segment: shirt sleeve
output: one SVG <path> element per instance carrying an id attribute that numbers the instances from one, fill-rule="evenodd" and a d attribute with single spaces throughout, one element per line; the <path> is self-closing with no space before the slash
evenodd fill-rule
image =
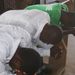
<path id="1" fill-rule="evenodd" d="M 5 65 L 5 64 L 1 62 L 0 63 L 0 75 L 15 75 L 17 74 L 13 74 L 7 71 L 6 72 Z"/>
<path id="2" fill-rule="evenodd" d="M 35 40 L 37 41 L 33 40 L 32 45 L 33 48 L 42 56 L 50 56 L 50 50 L 52 46 L 53 48 L 53 45 L 51 44 L 46 44 L 39 40 Z M 35 42 L 34 43 L 34 41 L 35 41 Z"/>
<path id="3" fill-rule="evenodd" d="M 9 51 L 12 45 L 11 39 L 9 35 L 7 33 L 1 32 L 0 33 L 0 75 L 12 75 L 14 74 L 9 74 L 7 70 L 6 69 L 7 58 L 10 54 L 10 51 Z"/>

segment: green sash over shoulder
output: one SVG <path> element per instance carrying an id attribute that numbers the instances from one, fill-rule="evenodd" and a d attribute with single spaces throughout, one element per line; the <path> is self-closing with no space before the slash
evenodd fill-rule
<path id="1" fill-rule="evenodd" d="M 42 4 L 32 5 L 25 8 L 26 9 L 28 10 L 35 9 L 41 10 L 47 12 L 49 15 L 51 20 L 51 24 L 58 26 L 61 25 L 59 19 L 60 21 L 61 11 L 61 10 L 68 11 L 68 8 L 66 4 L 58 3 L 52 3 L 54 4 L 49 4 L 45 5 L 47 4 Z"/>

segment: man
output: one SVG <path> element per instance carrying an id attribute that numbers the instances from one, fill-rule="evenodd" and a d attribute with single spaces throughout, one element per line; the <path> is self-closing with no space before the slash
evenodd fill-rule
<path id="1" fill-rule="evenodd" d="M 30 38 L 24 29 L 23 31 L 22 28 L 17 27 L 9 25 L 2 25 L 1 23 L 0 28 L 0 69 L 1 67 L 0 74 L 3 75 L 24 75 L 28 74 L 26 75 L 31 75 L 35 74 L 38 70 L 39 69 L 43 66 L 43 61 L 39 53 L 34 50 L 35 49 L 28 48 L 29 46 L 27 45 L 31 45 L 30 44 L 29 40 L 30 41 L 29 37 Z M 24 40 L 25 39 L 27 40 Z"/>
<path id="2" fill-rule="evenodd" d="M 1 68 L 0 73 L 1 75 L 13 75 L 8 73 L 8 70 L 9 68 L 7 68 L 8 66 L 7 65 L 8 65 L 9 62 L 13 56 L 15 54 L 16 50 L 20 44 L 20 46 L 28 47 L 28 41 L 30 43 L 30 36 L 27 31 L 23 30 L 22 28 L 17 28 L 13 26 L 10 26 L 10 25 L 8 26 L 5 25 L 5 26 L 2 26 L 2 24 L 0 25 L 0 68 Z M 25 38 L 26 40 L 24 40 Z M 23 33 L 21 34 L 21 33 Z M 17 34 L 19 34 L 17 35 Z M 19 32 L 20 32 L 20 33 Z M 22 35 L 23 34 L 23 35 Z M 19 36 L 19 37 L 18 36 Z M 24 42 L 23 41 L 24 41 Z M 7 66 L 7 67 L 6 66 Z M 6 71 L 7 70 L 7 71 Z"/>
<path id="3" fill-rule="evenodd" d="M 61 40 L 62 34 L 62 33 L 61 29 L 55 26 L 51 26 L 49 25 L 50 23 L 50 18 L 48 14 L 47 13 L 40 10 L 10 10 L 12 11 L 8 11 L 4 13 L 0 16 L 0 24 L 4 24 L 8 25 L 8 24 L 21 27 L 22 28 L 25 30 L 31 35 L 32 41 L 32 42 L 36 43 L 34 45 L 38 44 L 39 43 L 40 43 L 41 44 L 40 45 L 44 47 L 46 45 L 43 45 L 43 42 L 48 44 L 54 44 L 55 42 L 52 41 L 56 40 L 57 41 L 56 44 L 57 43 Z M 60 36 L 59 39 L 54 39 L 57 37 L 54 37 L 55 34 L 59 35 Z M 39 39 L 41 38 L 42 38 L 41 40 L 42 41 L 40 42 L 38 41 L 40 41 Z M 51 38 L 48 42 L 48 40 L 50 37 L 51 36 Z M 52 34 L 53 31 L 54 34 Z M 42 36 L 43 33 L 44 36 Z M 52 38 L 52 35 L 53 37 L 55 38 Z M 42 40 L 43 39 L 45 39 L 43 41 Z M 46 34 L 45 32 L 46 29 Z"/>
<path id="4" fill-rule="evenodd" d="M 35 44 L 33 46 L 37 47 L 37 46 L 41 46 L 43 47 L 41 51 L 44 49 L 45 52 L 46 50 L 47 49 L 51 50 L 50 49 L 51 45 L 48 46 L 49 43 L 50 44 L 55 44 L 59 42 L 60 42 L 60 41 L 62 37 L 62 30 L 61 32 L 60 28 L 54 26 L 50 26 L 48 23 L 49 19 L 47 13 L 43 12 L 41 14 L 41 11 L 33 10 L 29 11 L 31 10 L 14 10 L 6 12 L 0 16 L 0 24 L 1 22 L 0 29 L 0 45 L 1 43 L 0 47 L 1 45 L 0 52 L 1 50 L 0 60 L 1 58 L 0 63 L 1 61 L 0 65 L 1 65 L 0 67 L 4 67 L 1 70 L 2 74 L 0 75 L 4 74 L 5 75 L 5 74 L 9 75 L 5 72 L 2 72 L 6 70 L 5 67 L 5 63 L 8 63 L 10 61 L 14 54 L 16 50 L 19 45 L 22 47 L 26 48 L 30 48 L 32 47 L 31 43 L 31 39 Z M 40 40 L 45 43 L 48 43 L 46 44 L 48 45 L 43 44 L 45 45 L 42 44 L 41 45 L 39 44 L 38 44 L 35 46 L 36 43 L 40 41 L 38 40 Z M 38 47 L 37 49 L 37 50 L 40 54 L 41 53 L 43 52 L 39 52 Z M 50 54 L 49 51 L 48 53 Z M 48 48 L 46 47 L 50 47 Z M 53 33 L 55 34 L 52 34 Z M 50 38 L 52 39 L 49 39 Z M 54 40 L 56 41 L 53 41 Z"/>
<path id="5" fill-rule="evenodd" d="M 10 61 L 9 64 L 11 66 L 12 70 L 13 73 L 14 71 L 14 75 L 16 72 L 16 75 L 33 75 L 43 66 L 43 62 L 42 57 L 38 54 L 40 53 L 37 53 L 34 49 L 28 48 L 24 48 L 18 47 L 17 51 L 16 52 Z"/>
<path id="6" fill-rule="evenodd" d="M 14 48 L 15 52 L 12 56 L 12 52 L 14 52 L 10 50 L 12 49 L 2 49 L 2 45 L 0 44 L 0 75 L 33 75 L 37 72 L 39 68 L 43 66 L 43 62 L 41 56 L 34 50 L 30 48 L 22 48 L 18 47 Z M 8 48 L 8 46 L 6 47 Z M 0 42 L 1 43 L 1 40 Z"/>
<path id="7" fill-rule="evenodd" d="M 40 53 L 37 53 L 34 49 L 28 48 L 24 48 L 18 47 L 18 50 L 17 48 L 16 52 L 10 61 L 9 64 L 11 66 L 12 70 L 10 70 L 12 74 L 13 73 L 17 75 L 50 75 L 52 71 L 52 67 L 50 65 L 46 64 L 44 64 L 42 58 L 39 54 Z"/>

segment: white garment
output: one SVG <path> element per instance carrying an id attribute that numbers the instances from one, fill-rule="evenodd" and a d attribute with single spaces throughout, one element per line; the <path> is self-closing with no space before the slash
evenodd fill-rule
<path id="1" fill-rule="evenodd" d="M 6 12 L 0 16 L 0 25 L 1 23 L 0 28 L 0 75 L 14 75 L 9 73 L 8 72 L 5 67 L 6 66 L 6 62 L 7 64 L 13 56 L 19 44 L 24 47 L 30 47 L 31 45 L 31 37 L 32 37 L 34 41 L 39 42 L 35 40 L 39 37 L 40 33 L 42 30 L 45 24 L 49 22 L 50 24 L 49 20 L 50 21 L 48 14 L 42 11 L 32 10 L 33 11 L 25 10 L 12 10 L 7 12 Z M 33 45 L 37 52 L 38 51 L 40 53 L 45 53 L 41 51 L 44 51 L 42 50 L 46 51 L 47 50 L 43 50 L 46 48 L 42 48 L 38 50 L 38 48 Z M 44 46 L 42 43 L 43 47 L 44 47 Z"/>
<path id="2" fill-rule="evenodd" d="M 8 25 L 8 24 L 20 27 L 27 31 L 29 33 L 30 33 L 32 40 L 33 44 L 32 42 L 33 48 L 35 48 L 35 46 L 39 44 L 42 48 L 43 46 L 43 49 L 45 48 L 46 49 L 47 47 L 47 45 L 43 43 L 40 43 L 39 37 L 42 30 L 46 23 L 50 23 L 50 19 L 49 15 L 45 12 L 40 10 L 36 10 L 35 9 L 31 10 L 11 10 L 4 13 L 0 16 L 0 24 L 4 24 Z M 41 53 L 43 53 L 43 52 L 39 50 L 38 52 L 42 55 Z M 52 46 L 52 45 L 49 46 L 51 47 L 47 50 L 50 51 L 50 49 Z M 44 51 L 46 51 L 44 50 L 42 50 Z"/>
<path id="3" fill-rule="evenodd" d="M 4 32 L 0 32 L 0 75 L 13 75 L 8 73 L 7 72 L 5 66 L 7 62 L 8 61 L 10 61 L 7 59 L 13 55 L 13 52 L 14 54 L 20 42 L 19 40 L 17 41 L 16 39 L 14 42 L 14 40 L 8 33 Z"/>
<path id="4" fill-rule="evenodd" d="M 15 74 L 11 74 L 9 71 L 7 71 L 11 69 L 7 68 L 9 69 L 7 70 L 6 66 L 7 64 L 13 56 L 18 46 L 21 45 L 21 46 L 29 48 L 30 46 L 31 39 L 29 33 L 21 28 L 19 27 L 12 26 L 10 25 L 6 25 L 0 24 L 0 75 L 13 75 Z"/>
<path id="5" fill-rule="evenodd" d="M 40 3 L 43 4 L 49 4 L 57 0 L 40 0 Z"/>
<path id="6" fill-rule="evenodd" d="M 30 35 L 27 31 L 20 27 L 17 27 L 12 25 L 0 24 L 0 32 L 3 31 L 1 32 L 6 32 L 13 37 L 14 40 L 19 39 L 21 39 L 20 46 L 23 47 L 30 47 L 31 45 L 30 44 L 31 40 L 31 36 Z"/>
<path id="7" fill-rule="evenodd" d="M 31 36 L 38 35 L 36 37 L 39 35 L 46 23 L 50 23 L 50 19 L 49 15 L 45 12 L 38 10 L 36 10 L 32 9 L 34 10 L 11 10 L 4 13 L 0 16 L 0 25 L 1 23 L 5 24 L 9 24 L 22 27 L 23 28 L 28 31 L 31 35 Z M 36 35 L 36 33 L 37 33 L 37 34 Z"/>

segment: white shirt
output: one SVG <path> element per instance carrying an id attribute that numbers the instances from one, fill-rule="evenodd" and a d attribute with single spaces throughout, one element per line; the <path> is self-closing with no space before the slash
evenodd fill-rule
<path id="1" fill-rule="evenodd" d="M 37 37 L 38 35 L 42 30 L 46 23 L 50 23 L 50 19 L 49 15 L 45 12 L 38 10 L 32 9 L 34 10 L 11 10 L 4 13 L 0 16 L 0 24 L 7 24 L 8 25 L 9 24 L 22 27 L 23 28 L 28 31 L 31 35 L 32 36 L 36 35 L 36 31 L 38 34 L 37 33 Z"/>
<path id="2" fill-rule="evenodd" d="M 11 10 L 4 13 L 0 16 L 0 24 L 6 24 L 6 25 L 9 25 L 9 24 L 13 26 L 13 25 L 17 27 L 20 27 L 22 28 L 25 30 L 31 35 L 31 38 L 32 38 L 32 44 L 34 49 L 36 45 L 38 45 L 38 44 L 43 47 L 43 51 L 47 51 L 47 50 L 44 50 L 45 49 L 47 48 L 47 44 L 44 43 L 42 42 L 41 44 L 41 41 L 39 40 L 39 37 L 41 32 L 46 23 L 50 23 L 50 18 L 49 15 L 45 12 L 40 10 L 35 10 L 34 8 L 33 10 Z M 38 51 L 38 49 L 36 48 L 39 53 L 44 53 L 41 50 Z M 50 51 L 50 48 L 52 47 L 52 45 L 50 45 L 50 48 L 49 48 L 49 46 L 48 47 L 49 49 L 48 49 L 48 51 Z M 49 54 L 49 52 L 48 53 Z M 45 47 L 46 47 L 46 48 Z M 41 52 L 40 52 L 41 51 Z M 42 55 L 42 54 L 41 55 Z"/>
<path id="3" fill-rule="evenodd" d="M 19 42 L 13 40 L 13 38 L 8 33 L 5 32 L 5 33 L 4 32 L 0 32 L 0 75 L 13 75 L 8 73 L 8 71 L 6 70 L 6 64 L 10 61 L 9 59 L 11 56 L 14 56 L 12 54 L 15 53 L 16 49 L 18 47 Z M 13 50 L 13 46 L 15 46 Z M 16 46 L 15 46 L 15 43 L 16 43 Z M 16 42 L 17 42 L 17 43 Z"/>
<path id="4" fill-rule="evenodd" d="M 21 39 L 20 46 L 23 47 L 27 47 L 25 46 L 31 47 L 28 45 L 31 41 L 31 37 L 29 33 L 25 30 L 23 28 L 11 25 L 1 24 L 0 25 L 0 31 L 2 32 L 6 32 L 13 37 L 14 40 Z"/>
<path id="5" fill-rule="evenodd" d="M 10 73 L 12 72 L 9 72 L 10 68 L 9 66 L 9 68 L 5 67 L 9 64 L 6 63 L 9 63 L 10 60 L 13 56 L 16 51 L 16 50 L 19 45 L 25 47 L 30 48 L 30 44 L 31 40 L 30 36 L 28 32 L 19 27 L 12 26 L 10 25 L 6 25 L 0 24 L 0 75 L 14 75 Z"/>

